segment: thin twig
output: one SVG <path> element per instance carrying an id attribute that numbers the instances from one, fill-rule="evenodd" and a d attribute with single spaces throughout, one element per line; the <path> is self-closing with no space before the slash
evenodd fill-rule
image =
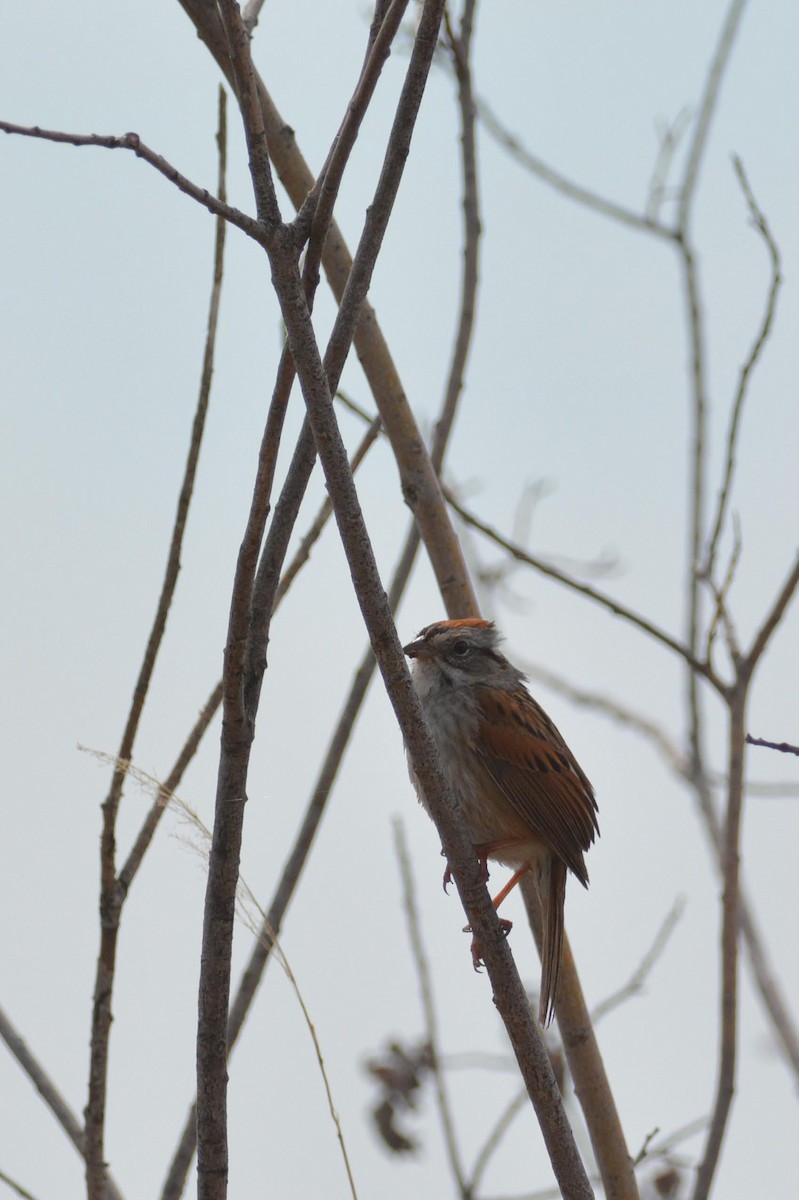
<path id="1" fill-rule="evenodd" d="M 722 686 L 710 666 L 694 657 L 686 646 L 651 622 L 592 586 L 579 582 L 558 568 L 531 554 L 505 537 L 464 507 L 449 490 L 445 488 L 445 494 L 449 504 L 461 518 L 507 552 L 515 559 L 532 567 L 540 573 L 559 582 L 571 590 L 588 598 L 647 634 L 674 652 L 690 665 L 693 671 L 707 679 L 716 688 Z"/>
<path id="2" fill-rule="evenodd" d="M 260 940 L 267 942 L 269 950 L 274 950 L 279 963 L 290 983 L 312 1041 L 324 1088 L 329 1112 L 335 1128 L 349 1187 L 353 1200 L 357 1200 L 357 1191 L 341 1122 L 334 1100 L 330 1080 L 317 1033 L 298 981 L 285 952 L 269 922 L 267 916 L 245 879 L 240 876 L 238 881 L 237 912 L 251 932 Z M 187 815 L 201 835 L 206 846 L 205 857 L 211 841 L 211 835 L 195 812 L 179 802 L 182 814 Z"/>
<path id="3" fill-rule="evenodd" d="M 78 1118 L 49 1075 L 28 1046 L 4 1011 L 0 1008 L 0 1036 L 49 1109 L 80 1155 L 85 1158 L 85 1136 L 83 1127 Z M 106 1200 L 123 1200 L 122 1193 L 111 1175 L 106 1173 Z"/>
<path id="4" fill-rule="evenodd" d="M 183 193 L 203 206 L 213 215 L 217 216 L 234 225 L 259 243 L 264 243 L 264 229 L 258 221 L 215 197 L 211 193 L 195 184 L 183 175 L 162 156 L 147 146 L 136 133 L 130 132 L 120 136 L 108 135 L 84 135 L 43 129 L 37 126 L 27 127 L 0 120 L 0 132 L 19 135 L 81 147 L 92 146 L 110 149 L 124 149 L 129 150 L 153 167 Z"/>
<path id="5" fill-rule="evenodd" d="M 460 127 L 463 225 L 463 264 L 459 320 L 450 367 L 443 409 L 436 426 L 434 442 L 437 447 L 446 445 L 464 384 L 465 368 L 473 337 L 478 283 L 481 230 L 475 121 L 476 114 L 473 87 L 471 55 L 476 0 L 465 0 L 459 31 L 455 32 L 447 18 L 446 24 L 456 79 Z M 433 453 L 433 464 L 439 472 L 441 465 Z"/>
<path id="6" fill-rule="evenodd" d="M 91 1030 L 88 1098 L 85 1113 L 85 1153 L 88 1200 L 104 1200 L 106 1168 L 104 1151 L 108 1055 L 119 922 L 129 882 L 121 887 L 116 874 L 116 822 L 125 779 L 125 766 L 130 760 L 177 583 L 182 548 L 208 409 L 223 267 L 226 224 L 221 213 L 216 222 L 213 278 L 201 382 L 162 587 L 120 746 L 109 792 L 102 805 L 103 823 L 101 842 L 100 943 L 96 969 Z M 218 190 L 222 205 L 226 195 L 226 95 L 220 87 L 218 118 Z"/>
<path id="7" fill-rule="evenodd" d="M 733 1097 L 737 1058 L 738 963 L 740 907 L 739 839 L 744 787 L 744 762 L 747 683 L 745 679 L 737 684 L 729 699 L 729 779 L 722 861 L 724 886 L 722 901 L 720 1043 L 715 1101 L 702 1159 L 698 1167 L 693 1200 L 706 1200 L 716 1171 Z"/>
<path id="8" fill-rule="evenodd" d="M 157 796 L 141 827 L 118 878 L 120 888 L 127 890 L 139 868 L 163 814 L 169 794 L 177 790 L 187 769 L 198 750 L 203 737 L 220 706 L 222 697 L 222 683 L 221 678 L 212 690 L 164 783 L 164 794 Z M 297 550 L 281 576 L 273 606 L 276 613 L 297 576 L 308 561 L 312 547 L 321 535 L 330 517 L 332 509 L 326 498 L 301 541 Z M 356 472 L 372 442 L 372 434 L 369 430 L 352 457 L 352 470 Z"/>
<path id="9" fill-rule="evenodd" d="M 325 1063 L 319 1038 L 298 982 L 284 950 L 274 935 L 274 931 L 264 932 L 268 927 L 268 921 L 265 913 L 246 884 L 244 884 L 248 902 L 245 906 L 245 919 L 251 931 L 261 938 L 267 936 L 270 946 L 277 950 L 278 960 L 291 985 L 300 1008 L 312 1041 L 324 1088 L 329 1112 L 335 1128 L 349 1187 L 353 1200 L 357 1200 L 357 1191 L 340 1117 L 334 1101 L 329 1075 Z M 257 921 L 251 910 L 253 908 L 258 915 Z"/>
<path id="10" fill-rule="evenodd" d="M 237 0 L 218 0 L 219 11 L 225 28 L 236 93 L 242 118 L 249 156 L 250 170 L 258 215 L 269 241 L 285 237 L 286 229 L 283 225 L 273 179 L 266 135 L 251 54 L 249 33 L 245 28 Z"/>
<path id="11" fill-rule="evenodd" d="M 733 402 L 726 444 L 725 466 L 719 496 L 716 515 L 704 563 L 704 573 L 709 578 L 713 577 L 716 555 L 728 508 L 735 468 L 737 446 L 744 403 L 747 395 L 750 378 L 761 356 L 771 331 L 775 317 L 778 297 L 782 281 L 780 253 L 765 216 L 756 201 L 740 158 L 734 155 L 733 164 L 754 226 L 765 242 L 771 266 L 771 277 L 762 319 L 750 351 L 740 370 L 737 388 Z"/>
<path id="12" fill-rule="evenodd" d="M 777 743 L 759 738 L 756 738 L 749 734 L 746 734 L 746 742 L 751 745 L 756 746 L 770 748 L 783 753 L 787 753 L 799 755 L 799 746 L 794 745 L 786 742 Z"/>
<path id="13" fill-rule="evenodd" d="M 799 584 L 799 554 L 771 608 L 754 638 L 750 649 L 741 666 L 742 673 L 750 675 L 759 661 L 778 625 L 785 615 Z"/>
<path id="14" fill-rule="evenodd" d="M 254 723 L 266 661 L 266 651 L 272 614 L 275 606 L 280 575 L 288 544 L 316 459 L 316 452 L 310 428 L 306 420 L 299 438 L 292 463 L 278 502 L 253 585 L 245 660 L 243 690 L 245 704 Z M 302 282 L 308 309 L 312 312 L 323 250 L 343 174 L 408 0 L 392 0 L 379 31 L 373 40 L 347 111 L 320 177 L 295 220 L 299 226 L 310 213 L 310 239 L 303 265 Z M 337 322 L 323 362 L 333 390 L 337 387 L 349 348 L 349 340 L 335 337 Z M 285 345 L 279 370 L 284 395 L 274 398 L 284 411 L 295 372 L 289 346 Z"/>
<path id="15" fill-rule="evenodd" d="M 340 1119 L 333 1098 L 330 1081 L 315 1028 L 298 982 L 284 950 L 277 939 L 276 932 L 269 926 L 268 918 L 245 879 L 239 875 L 237 887 L 236 913 L 256 938 L 268 940 L 270 950 L 274 949 L 281 967 L 290 982 L 312 1040 L 330 1112 L 336 1131 L 353 1200 L 358 1200 Z M 164 798 L 165 805 L 188 826 L 193 836 L 180 839 L 192 850 L 196 851 L 204 861 L 208 861 L 212 835 L 197 812 L 176 793 L 166 791 L 165 784 L 141 769 L 127 763 L 127 771 L 141 787 Z M 109 761 L 109 757 L 100 751 L 83 748 L 86 752 L 101 761 Z"/>
<path id="16" fill-rule="evenodd" d="M 411 409 L 374 309 L 364 300 L 355 334 L 355 348 L 383 421 L 397 463 L 404 498 L 415 515 L 449 616 L 477 615 L 477 602 L 463 556 L 441 493 L 435 469 Z M 314 178 L 300 151 L 290 125 L 276 107 L 262 80 L 257 81 L 272 157 L 281 181 L 298 211 L 314 186 Z M 222 70 L 230 78 L 231 68 L 224 32 L 216 7 L 201 0 L 179 0 Z M 340 303 L 352 271 L 352 259 L 341 231 L 333 221 L 324 248 L 323 263 L 333 294 Z"/>
<path id="17" fill-rule="evenodd" d="M 579 707 L 590 709 L 639 734 L 652 745 L 669 768 L 683 784 L 692 782 L 689 764 L 676 743 L 656 721 L 636 712 L 627 705 L 607 694 L 577 687 L 560 674 L 521 659 L 515 658 L 527 677 L 543 684 Z M 779 797 L 799 795 L 799 784 L 793 781 L 747 780 L 747 793 L 749 797 Z M 707 771 L 708 782 L 717 787 L 726 787 L 728 782 L 725 773 L 717 771 Z"/>
<path id="18" fill-rule="evenodd" d="M 4 1011 L 0 1008 L 0 1036 L 49 1109 L 76 1149 L 83 1157 L 85 1144 L 84 1131 L 79 1119 L 39 1061 L 31 1051 Z"/>
<path id="19" fill-rule="evenodd" d="M 4 1184 L 23 1200 L 36 1200 L 36 1197 L 19 1183 L 14 1180 L 0 1169 L 0 1181 Z"/>
<path id="20" fill-rule="evenodd" d="M 477 98 L 476 103 L 477 112 L 484 127 L 524 168 L 565 197 L 589 209 L 597 212 L 633 229 L 651 234 L 671 241 L 675 235 L 671 229 L 648 213 L 641 215 L 576 183 L 531 153 L 516 135 L 512 134 L 496 115 L 484 98 Z"/>
<path id="21" fill-rule="evenodd" d="M 648 976 L 665 951 L 666 945 L 685 911 L 685 897 L 678 897 L 659 928 L 650 947 L 628 981 L 615 992 L 594 1006 L 591 1013 L 592 1020 L 595 1025 L 610 1012 L 641 991 Z"/>
<path id="22" fill-rule="evenodd" d="M 374 653 L 369 647 L 355 676 L 349 693 L 344 703 L 292 849 L 288 856 L 268 909 L 267 915 L 231 1003 L 228 1027 L 228 1054 L 232 1052 L 256 995 L 271 952 L 272 938 L 279 935 L 287 909 L 297 887 L 326 807 L 335 779 L 375 669 Z M 191 1106 L 167 1172 L 160 1200 L 177 1200 L 182 1194 L 196 1146 L 196 1099 Z M 418 533 L 412 527 L 389 592 L 389 602 L 395 609 L 407 584 L 418 544 Z"/>
<path id="23" fill-rule="evenodd" d="M 683 109 L 671 125 L 665 125 L 660 131 L 660 144 L 650 180 L 645 212 L 648 220 L 658 222 L 658 211 L 663 200 L 667 178 L 675 152 L 689 122 L 689 114 L 687 109 Z"/>
<path id="24" fill-rule="evenodd" d="M 705 508 L 707 484 L 706 447 L 707 404 L 703 314 L 697 263 L 690 236 L 690 222 L 700 167 L 721 83 L 731 52 L 745 0 L 732 0 L 707 77 L 679 191 L 677 218 L 677 248 L 682 269 L 684 297 L 690 352 L 691 419 L 692 423 L 691 438 L 689 500 L 689 542 L 686 581 L 688 596 L 686 641 L 691 655 L 695 657 L 699 652 L 701 613 L 700 579 L 696 568 L 700 562 L 705 525 Z M 690 769 L 702 810 L 702 786 L 704 774 L 703 725 L 697 673 L 692 669 L 687 674 L 687 693 L 689 720 Z M 703 1200 L 711 1183 L 708 1177 L 704 1193 L 697 1191 L 694 1200 Z"/>
<path id="25" fill-rule="evenodd" d="M 691 138 L 680 190 L 678 210 L 678 227 L 683 237 L 687 234 L 690 213 L 696 192 L 699 172 L 721 84 L 729 59 L 746 2 L 746 0 L 732 0 L 706 80 L 704 92 L 700 103 L 693 137 Z"/>
<path id="26" fill-rule="evenodd" d="M 736 670 L 741 660 L 739 640 L 727 601 L 735 576 L 742 550 L 740 523 L 733 515 L 733 544 L 725 574 L 720 585 L 716 584 L 712 576 L 703 567 L 698 576 L 705 582 L 714 598 L 714 608 L 705 642 L 706 646 L 705 655 L 707 661 L 711 661 L 715 637 L 719 626 L 723 626 L 728 654 Z"/>
<path id="27" fill-rule="evenodd" d="M 394 844 L 402 881 L 403 903 L 406 914 L 409 938 L 419 983 L 425 1029 L 424 1039 L 430 1048 L 430 1057 L 437 1104 L 450 1166 L 460 1196 L 466 1198 L 472 1194 L 467 1187 L 455 1134 L 455 1128 L 441 1064 L 438 1022 L 433 995 L 431 974 L 422 936 L 414 882 L 404 829 L 401 821 L 396 817 L 393 822 Z M 524 1091 L 523 1095 L 526 1103 L 528 1097 Z"/>
<path id="28" fill-rule="evenodd" d="M 564 935 L 560 981 L 555 999 L 556 1015 L 564 1052 L 574 1086 L 574 1091 L 584 1116 L 605 1196 L 609 1200 L 638 1200 L 637 1184 L 617 1107 L 604 1066 L 594 1030 L 574 963 L 568 936 Z M 543 939 L 543 922 L 542 911 L 536 888 L 529 874 L 520 884 L 523 901 L 540 955 Z"/>
<path id="29" fill-rule="evenodd" d="M 308 562 L 312 549 L 319 539 L 332 514 L 332 504 L 326 496 L 301 540 L 293 557 L 282 573 L 275 597 L 275 610 L 300 571 Z M 376 418 L 370 425 L 356 449 L 351 459 L 351 470 L 355 473 L 369 450 L 378 438 L 382 424 L 380 418 Z"/>
<path id="30" fill-rule="evenodd" d="M 527 1099 L 526 1091 L 522 1089 L 506 1106 L 490 1130 L 475 1160 L 469 1180 L 466 1195 L 470 1198 L 475 1196 L 492 1156 L 500 1145 L 503 1138 L 516 1116 L 524 1109 Z"/>

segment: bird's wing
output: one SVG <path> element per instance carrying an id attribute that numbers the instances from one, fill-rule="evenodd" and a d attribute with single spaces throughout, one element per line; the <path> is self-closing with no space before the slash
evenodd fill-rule
<path id="1" fill-rule="evenodd" d="M 524 689 L 501 692 L 485 688 L 479 694 L 480 719 L 474 742 L 474 749 L 487 773 L 518 814 L 563 860 L 584 885 L 588 881 L 582 853 L 590 847 L 598 830 L 596 814 L 597 808 L 592 787 L 553 722 Z"/>

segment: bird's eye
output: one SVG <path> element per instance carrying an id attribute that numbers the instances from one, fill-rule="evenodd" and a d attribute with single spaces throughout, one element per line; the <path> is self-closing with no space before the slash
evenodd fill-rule
<path id="1" fill-rule="evenodd" d="M 469 642 L 463 639 L 461 639 L 453 643 L 452 650 L 453 654 L 460 658 L 464 658 L 470 653 L 471 647 Z"/>

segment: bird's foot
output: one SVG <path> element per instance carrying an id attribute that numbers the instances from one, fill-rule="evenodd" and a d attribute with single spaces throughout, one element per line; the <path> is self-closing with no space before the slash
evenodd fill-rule
<path id="1" fill-rule="evenodd" d="M 473 967 L 475 971 L 479 972 L 483 964 L 483 960 L 478 939 L 473 936 L 470 948 L 472 959 Z M 513 925 L 512 921 L 504 918 L 499 918 L 500 926 L 505 937 L 507 938 Z M 472 927 L 468 925 L 463 928 L 463 932 L 468 933 L 472 932 Z"/>

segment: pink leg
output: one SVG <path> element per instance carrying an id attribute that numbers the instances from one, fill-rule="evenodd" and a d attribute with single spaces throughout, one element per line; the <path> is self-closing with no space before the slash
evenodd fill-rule
<path id="1" fill-rule="evenodd" d="M 492 901 L 496 910 L 512 890 L 520 881 L 530 868 L 527 863 L 515 872 L 511 878 Z M 479 971 L 482 964 L 479 944 L 477 938 L 472 938 L 471 951 L 474 970 Z M 512 921 L 499 917 L 501 927 L 506 938 L 512 928 Z M 463 931 L 472 932 L 471 927 L 467 925 Z M 514 843 L 502 843 L 504 845 Z"/>

